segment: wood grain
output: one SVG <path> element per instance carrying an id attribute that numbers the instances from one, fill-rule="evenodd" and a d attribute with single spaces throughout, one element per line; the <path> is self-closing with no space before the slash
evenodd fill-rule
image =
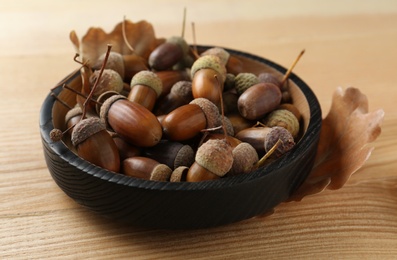
<path id="1" fill-rule="evenodd" d="M 50 176 L 42 154 L 38 123 L 39 108 L 50 88 L 77 66 L 72 60 L 74 50 L 68 38 L 69 31 L 75 28 L 81 38 L 89 26 L 100 26 L 109 31 L 126 14 L 132 20 L 147 19 L 153 22 L 158 36 L 168 36 L 180 33 L 179 15 L 186 3 L 179 1 L 162 2 L 152 1 L 137 4 L 130 1 L 113 1 L 114 8 L 104 3 L 70 1 L 70 4 L 43 0 L 35 1 L 4 1 L 0 2 L 0 71 L 2 100 L 0 106 L 0 259 L 85 258 L 106 259 L 123 258 L 148 259 L 224 258 L 317 259 L 395 259 L 397 253 L 397 115 L 395 108 L 397 74 L 394 70 L 397 66 L 397 7 L 393 1 L 358 1 L 323 3 L 311 0 L 278 2 L 270 1 L 254 1 L 250 4 L 225 1 L 201 1 L 188 6 L 188 18 L 196 22 L 198 43 L 220 45 L 253 53 L 270 59 L 287 67 L 302 48 L 306 48 L 306 53 L 294 71 L 311 86 L 318 97 L 325 113 L 329 108 L 332 94 L 337 86 L 355 86 L 368 96 L 371 111 L 382 107 L 386 114 L 381 135 L 374 144 L 375 150 L 363 168 L 356 173 L 342 189 L 335 191 L 328 190 L 299 202 L 285 203 L 276 208 L 275 214 L 264 218 L 257 218 L 224 227 L 184 232 L 139 229 L 126 227 L 98 216 L 78 205 L 60 190 Z M 154 3 L 161 12 L 148 12 Z M 190 29 L 185 35 L 191 43 Z M 95 11 L 96 15 L 87 15 L 88 11 Z M 228 12 L 220 10 L 228 6 Z"/>

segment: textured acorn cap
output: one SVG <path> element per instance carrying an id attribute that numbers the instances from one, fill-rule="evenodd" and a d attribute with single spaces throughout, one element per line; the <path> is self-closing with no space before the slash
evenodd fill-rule
<path id="1" fill-rule="evenodd" d="M 233 176 L 239 174 L 243 174 L 251 172 L 254 168 L 255 164 L 259 161 L 258 155 L 254 147 L 248 143 L 244 142 L 242 142 L 233 149 L 233 165 L 228 175 Z"/>
<path id="2" fill-rule="evenodd" d="M 175 169 L 172 173 L 170 178 L 170 182 L 180 182 L 185 180 L 186 179 L 186 175 L 189 169 L 188 167 L 184 166 L 179 166 L 179 167 Z"/>
<path id="3" fill-rule="evenodd" d="M 135 74 L 131 80 L 130 85 L 132 89 L 135 85 L 143 85 L 147 86 L 151 88 L 156 92 L 157 96 L 159 97 L 162 92 L 163 86 L 161 79 L 154 72 L 150 71 L 141 71 L 136 74 Z"/>
<path id="4" fill-rule="evenodd" d="M 276 149 L 274 153 L 276 157 L 279 157 L 287 152 L 293 148 L 295 144 L 294 139 L 290 132 L 286 129 L 282 127 L 276 126 L 271 128 L 273 129 L 267 134 L 264 145 L 265 147 L 266 152 L 267 152 L 277 143 L 280 138 L 281 142 L 277 149 Z"/>
<path id="5" fill-rule="evenodd" d="M 227 72 L 224 84 L 224 91 L 230 90 L 234 88 L 235 88 L 235 78 L 236 76 L 234 74 L 228 73 Z"/>
<path id="6" fill-rule="evenodd" d="M 105 66 L 105 69 L 111 69 L 115 71 L 123 78 L 124 78 L 125 72 L 125 67 L 124 62 L 123 55 L 117 52 L 112 52 L 109 53 L 109 54 L 107 62 Z M 107 53 L 103 53 L 98 59 L 94 66 L 92 67 L 98 71 L 101 67 L 105 58 L 106 54 Z"/>
<path id="7" fill-rule="evenodd" d="M 68 111 L 65 116 L 65 124 L 72 118 L 76 116 L 82 115 L 82 110 L 80 106 L 77 106 L 73 108 Z"/>
<path id="8" fill-rule="evenodd" d="M 170 91 L 170 93 L 179 97 L 183 99 L 187 102 L 189 102 L 193 99 L 192 92 L 192 82 L 188 81 L 177 81 L 172 87 Z"/>
<path id="9" fill-rule="evenodd" d="M 237 90 L 238 95 L 241 95 L 245 90 L 259 82 L 258 78 L 255 74 L 251 73 L 238 73 L 234 80 L 235 86 L 236 92 Z"/>
<path id="10" fill-rule="evenodd" d="M 169 181 L 172 172 L 171 168 L 164 164 L 158 164 L 153 170 L 150 175 L 150 180 L 157 181 Z"/>
<path id="11" fill-rule="evenodd" d="M 225 67 L 222 63 L 219 57 L 218 57 L 214 55 L 204 55 L 206 56 L 202 56 L 196 60 L 193 64 L 191 68 L 191 77 L 193 78 L 195 73 L 199 70 L 202 69 L 212 69 L 216 71 L 221 77 L 220 81 L 221 79 L 222 85 L 224 81 L 225 81 L 227 72 Z"/>
<path id="12" fill-rule="evenodd" d="M 179 150 L 175 158 L 174 162 L 174 166 L 173 168 L 175 169 L 181 166 L 191 166 L 194 162 L 195 153 L 191 146 L 187 145 L 183 145 Z"/>
<path id="13" fill-rule="evenodd" d="M 123 80 L 119 74 L 115 71 L 111 69 L 104 69 L 100 79 L 94 93 L 94 96 L 98 96 L 107 91 L 115 91 L 119 93 L 123 90 L 123 86 L 124 84 Z M 99 78 L 100 70 L 95 70 L 89 79 L 91 85 L 91 89 L 93 87 L 97 79 L 98 76 Z"/>
<path id="14" fill-rule="evenodd" d="M 189 51 L 189 46 L 187 42 L 186 42 L 184 38 L 178 36 L 174 36 L 167 39 L 166 38 L 166 42 L 177 44 L 182 50 L 185 56 Z"/>
<path id="15" fill-rule="evenodd" d="M 278 126 L 283 127 L 289 131 L 294 138 L 298 136 L 300 125 L 299 127 L 299 122 L 295 115 L 292 112 L 285 109 L 279 109 L 273 111 L 267 116 L 265 120 L 265 124 L 269 127 L 271 127 Z"/>
<path id="16" fill-rule="evenodd" d="M 231 168 L 233 163 L 233 159 L 232 148 L 224 139 L 210 139 L 199 147 L 197 151 L 195 159 L 196 163 L 213 173 L 220 177 L 224 176 Z"/>
<path id="17" fill-rule="evenodd" d="M 213 103 L 207 99 L 203 98 L 197 98 L 193 100 L 188 104 L 195 104 L 199 106 L 202 110 L 204 113 L 207 120 L 207 124 L 206 128 L 212 128 L 221 125 L 221 118 L 220 116 L 218 107 Z"/>
<path id="18" fill-rule="evenodd" d="M 105 128 L 111 129 L 110 125 L 108 123 L 107 117 L 109 109 L 113 104 L 115 102 L 118 100 L 122 99 L 126 99 L 126 97 L 121 95 L 114 95 L 105 100 L 100 109 L 100 119 L 102 123 L 107 127 Z"/>
<path id="19" fill-rule="evenodd" d="M 209 55 L 214 55 L 218 57 L 225 67 L 228 61 L 230 56 L 229 51 L 228 53 L 225 49 L 218 47 L 214 47 L 209 49 L 208 49 L 202 53 L 201 54 L 200 56 Z"/>
<path id="20" fill-rule="evenodd" d="M 73 129 L 71 136 L 71 140 L 73 145 L 76 146 L 78 145 L 87 139 L 91 136 L 103 130 L 105 130 L 105 126 L 101 123 L 100 119 L 95 117 L 91 117 L 91 118 L 84 119 L 80 121 L 75 126 Z"/>
<path id="21" fill-rule="evenodd" d="M 232 124 L 229 118 L 225 116 L 222 121 L 222 115 L 219 115 L 220 118 L 219 119 L 220 123 L 225 125 L 226 131 L 228 136 L 234 136 L 234 129 Z M 213 132 L 215 133 L 224 134 L 224 132 L 223 127 L 220 129 L 218 129 Z"/>

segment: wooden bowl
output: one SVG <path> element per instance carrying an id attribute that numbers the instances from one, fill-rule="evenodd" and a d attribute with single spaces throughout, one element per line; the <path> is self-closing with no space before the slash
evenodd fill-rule
<path id="1" fill-rule="evenodd" d="M 143 227 L 169 229 L 189 229 L 213 227 L 239 221 L 263 214 L 287 199 L 302 183 L 311 171 L 318 143 L 322 119 L 320 106 L 316 97 L 310 88 L 296 75 L 292 74 L 289 83 L 291 96 L 294 104 L 302 114 L 302 136 L 293 149 L 274 162 L 250 173 L 224 178 L 218 180 L 193 183 L 178 183 L 149 181 L 130 177 L 115 173 L 96 166 L 82 159 L 73 152 L 65 141 L 55 142 L 50 140 L 49 135 L 50 131 L 55 128 L 64 129 L 64 119 L 67 109 L 50 95 L 47 96 L 41 108 L 40 125 L 44 154 L 48 168 L 57 185 L 69 196 L 82 205 L 102 215 L 129 225 Z M 244 71 L 258 74 L 262 72 L 272 72 L 281 77 L 285 73 L 286 69 L 264 58 L 234 50 L 225 49 L 244 62 Z M 52 91 L 61 99 L 72 105 L 75 103 L 75 94 L 59 86 Z M 68 79 L 66 83 L 77 90 L 81 84 L 81 78 L 79 74 Z M 199 50 L 206 50 L 208 46 L 199 46 Z"/>

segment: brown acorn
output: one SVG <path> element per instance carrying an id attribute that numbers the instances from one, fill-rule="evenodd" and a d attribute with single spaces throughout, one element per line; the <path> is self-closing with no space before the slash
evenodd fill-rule
<path id="1" fill-rule="evenodd" d="M 120 168 L 120 159 L 117 147 L 109 133 L 106 131 L 105 126 L 101 123 L 99 118 L 93 118 L 84 119 L 77 123 L 73 130 L 71 137 L 72 144 L 76 147 L 78 156 L 98 166 L 110 171 L 119 172 Z"/>
<path id="2" fill-rule="evenodd" d="M 131 81 L 130 85 L 131 89 L 128 96 L 128 100 L 139 103 L 146 108 L 151 111 L 155 104 L 157 99 L 162 92 L 162 82 L 160 78 L 154 73 L 150 71 L 141 71 L 134 75 Z"/>
<path id="3" fill-rule="evenodd" d="M 199 147 L 196 154 L 195 161 L 188 171 L 186 178 L 186 182 L 196 182 L 200 181 L 218 179 L 224 176 L 231 168 L 233 164 L 233 157 L 232 148 L 225 139 L 211 139 L 206 142 Z"/>
<path id="4" fill-rule="evenodd" d="M 223 91 L 223 87 L 226 77 L 226 69 L 218 57 L 213 55 L 205 55 L 196 60 L 193 65 L 191 69 L 192 81 L 192 92 L 194 98 L 205 98 L 211 101 L 216 105 L 220 105 L 220 95 Z"/>
<path id="5" fill-rule="evenodd" d="M 175 141 L 184 141 L 192 138 L 199 134 L 201 130 L 208 128 L 212 128 L 221 125 L 220 116 L 218 108 L 210 101 L 204 98 L 195 99 L 188 104 L 177 108 L 165 116 L 161 123 L 163 128 L 164 134 L 167 139 Z"/>
<path id="6" fill-rule="evenodd" d="M 145 157 L 131 157 L 123 160 L 122 165 L 122 173 L 128 176 L 143 179 L 155 181 L 169 181 L 172 171 L 168 166 L 160 163 L 152 159 Z"/>
<path id="7" fill-rule="evenodd" d="M 189 47 L 186 41 L 181 37 L 176 36 L 167 39 L 164 43 L 156 47 L 152 52 L 149 57 L 149 65 L 152 69 L 160 71 L 170 69 L 185 57 L 189 51 Z"/>
<path id="8" fill-rule="evenodd" d="M 257 120 L 262 118 L 268 113 L 272 111 L 280 105 L 281 99 L 281 93 L 280 89 L 276 85 L 269 83 L 258 83 L 244 91 L 240 96 L 238 100 L 238 109 L 241 115 L 245 118 L 252 120 Z"/>
<path id="9" fill-rule="evenodd" d="M 102 105 L 100 114 L 101 120 L 105 123 L 107 127 L 115 132 L 126 141 L 138 147 L 148 147 L 156 145 L 161 140 L 162 134 L 162 129 L 161 125 L 153 113 L 138 103 L 129 101 L 124 96 L 118 95 L 114 95 L 107 99 Z"/>

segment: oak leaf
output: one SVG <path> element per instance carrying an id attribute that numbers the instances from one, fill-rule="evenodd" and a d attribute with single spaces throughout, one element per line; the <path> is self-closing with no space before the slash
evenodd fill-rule
<path id="1" fill-rule="evenodd" d="M 88 61 L 88 64 L 91 66 L 97 61 L 98 57 L 106 52 L 108 43 L 112 45 L 112 51 L 123 54 L 136 54 L 147 60 L 151 52 L 160 44 L 165 40 L 156 38 L 153 26 L 146 21 L 141 21 L 134 23 L 125 19 L 125 21 L 118 23 L 110 33 L 106 33 L 103 29 L 96 27 L 89 28 L 86 34 L 85 34 L 80 42 L 78 37 L 74 30 L 71 32 L 69 37 L 77 52 L 81 57 L 83 62 Z M 123 22 L 125 27 L 126 42 L 124 39 L 123 34 Z M 134 51 L 132 51 L 128 45 L 132 46 Z"/>
<path id="2" fill-rule="evenodd" d="M 317 152 L 314 165 L 310 174 L 303 184 L 289 199 L 289 201 L 300 201 L 303 197 L 320 192 L 327 188 L 332 190 L 341 188 L 348 180 L 352 174 L 362 167 L 375 147 L 367 145 L 377 139 L 381 132 L 381 124 L 385 113 L 382 109 L 372 112 L 368 112 L 368 101 L 366 96 L 361 93 L 359 89 L 350 87 L 344 91 L 339 86 L 334 93 L 330 110 L 328 114 L 323 121 Z"/>

